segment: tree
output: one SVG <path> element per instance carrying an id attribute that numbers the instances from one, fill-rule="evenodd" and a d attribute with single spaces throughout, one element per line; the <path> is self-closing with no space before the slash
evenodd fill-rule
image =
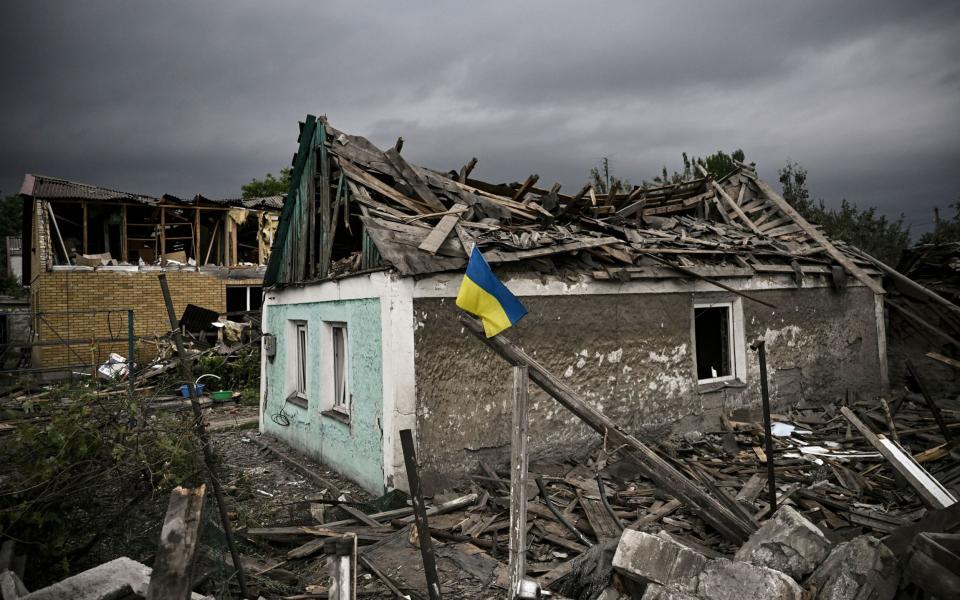
<path id="1" fill-rule="evenodd" d="M 4 241 L 7 236 L 21 236 L 23 201 L 18 195 L 0 198 L 0 294 L 18 296 L 25 292 L 14 276 L 7 272 L 6 245 Z"/>
<path id="2" fill-rule="evenodd" d="M 611 174 L 609 157 L 603 157 L 598 165 L 591 168 L 590 173 L 590 182 L 597 194 L 608 194 L 611 189 L 615 192 L 628 192 L 633 189 L 633 185 L 626 179 L 621 179 Z"/>
<path id="3" fill-rule="evenodd" d="M 742 149 L 738 149 L 729 154 L 720 150 L 703 158 L 695 157 L 691 159 L 686 152 L 682 153 L 683 170 L 669 174 L 666 166 L 663 166 L 661 174 L 653 178 L 652 183 L 659 185 L 675 185 L 701 176 L 695 165 L 702 165 L 713 179 L 721 179 L 737 168 L 736 162 L 742 162 L 746 159 Z"/>
<path id="4" fill-rule="evenodd" d="M 921 244 L 927 244 L 950 243 L 960 242 L 960 200 L 948 206 L 954 209 L 955 213 L 951 219 L 942 219 L 938 209 L 934 209 L 935 224 L 933 231 L 923 234 L 918 242 Z"/>
<path id="5" fill-rule="evenodd" d="M 807 170 L 798 164 L 789 162 L 778 172 L 783 197 L 809 222 L 820 225 L 825 235 L 833 239 L 838 239 L 855 246 L 887 264 L 896 265 L 902 252 L 910 243 L 910 230 L 902 214 L 895 220 L 890 220 L 884 215 L 878 215 L 875 207 L 860 209 L 854 204 L 843 198 L 838 209 L 828 208 L 822 199 L 815 201 L 811 200 L 807 185 Z"/>
<path id="6" fill-rule="evenodd" d="M 254 178 L 248 183 L 241 185 L 241 197 L 245 198 L 260 197 L 266 197 L 286 194 L 288 191 L 292 169 L 289 167 L 281 169 L 279 177 L 275 177 L 272 173 L 267 173 L 263 179 Z"/>

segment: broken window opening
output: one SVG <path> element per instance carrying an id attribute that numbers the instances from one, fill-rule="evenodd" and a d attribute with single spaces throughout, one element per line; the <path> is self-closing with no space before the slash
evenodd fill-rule
<path id="1" fill-rule="evenodd" d="M 733 333 L 734 329 L 732 303 L 699 305 L 694 306 L 696 361 L 697 378 L 699 382 L 720 381 L 735 378 L 736 369 Z"/>
<path id="2" fill-rule="evenodd" d="M 347 325 L 343 323 L 331 323 L 331 332 L 333 367 L 333 410 L 349 415 L 351 406 L 348 379 L 348 358 Z"/>

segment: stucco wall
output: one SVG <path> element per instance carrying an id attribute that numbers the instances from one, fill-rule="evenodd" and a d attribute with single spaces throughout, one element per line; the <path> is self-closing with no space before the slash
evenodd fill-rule
<path id="1" fill-rule="evenodd" d="M 531 314 L 506 334 L 555 374 L 560 375 L 599 409 L 633 432 L 703 427 L 723 413 L 759 402 L 758 364 L 754 353 L 746 349 L 746 384 L 707 392 L 696 383 L 691 328 L 693 302 L 730 300 L 729 293 L 675 293 L 550 295 L 522 297 Z M 473 468 L 479 460 L 502 464 L 509 456 L 511 418 L 510 399 L 511 376 L 508 365 L 460 327 L 452 297 L 423 297 L 414 299 L 417 418 L 421 461 L 429 485 L 442 486 Z M 873 293 L 856 286 L 839 293 L 827 287 L 796 290 L 754 290 L 749 293 L 777 306 L 775 310 L 743 299 L 744 331 L 747 345 L 758 338 L 766 339 L 772 392 L 775 406 L 798 400 L 826 401 L 850 391 L 862 395 L 879 392 L 881 372 Z M 534 455 L 575 453 L 598 436 L 532 383 L 530 389 L 530 451 Z"/>
<path id="2" fill-rule="evenodd" d="M 270 305 L 265 312 L 264 332 L 275 334 L 277 341 L 274 359 L 264 358 L 261 406 L 263 412 L 262 427 L 265 432 L 281 439 L 300 451 L 323 462 L 369 490 L 383 490 L 384 464 L 381 440 L 383 412 L 383 353 L 380 300 L 376 298 Z M 332 397 L 325 392 L 333 385 L 324 375 L 333 351 L 323 335 L 324 321 L 346 323 L 348 330 L 348 383 L 353 402 L 349 424 L 321 413 L 332 408 Z M 294 335 L 290 335 L 290 320 L 302 320 L 308 322 L 308 407 L 304 408 L 286 401 L 293 389 L 292 362 L 296 360 Z M 284 421 L 282 414 L 290 424 L 284 426 L 277 421 Z"/>

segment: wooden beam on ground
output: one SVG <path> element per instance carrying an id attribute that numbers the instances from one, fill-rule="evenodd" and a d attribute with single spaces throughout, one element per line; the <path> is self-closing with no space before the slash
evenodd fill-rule
<path id="1" fill-rule="evenodd" d="M 926 355 L 927 357 L 960 370 L 960 361 L 951 358 L 936 352 L 928 352 Z"/>
<path id="2" fill-rule="evenodd" d="M 198 534 L 205 491 L 205 485 L 201 484 L 198 488 L 191 489 L 178 486 L 172 491 L 151 575 L 147 596 L 147 600 L 185 600 L 191 598 L 192 582 L 191 574 L 198 541 Z"/>
<path id="3" fill-rule="evenodd" d="M 528 366 L 513 366 L 513 422 L 511 444 L 510 522 L 509 541 L 509 588 L 512 598 L 518 595 L 526 573 L 526 505 L 527 483 L 528 399 Z"/>
<path id="4" fill-rule="evenodd" d="M 384 153 L 387 159 L 415 191 L 420 200 L 432 209 L 438 212 L 446 211 L 447 208 L 399 153 L 396 149 L 391 149 Z"/>
<path id="5" fill-rule="evenodd" d="M 435 255 L 448 236 L 453 232 L 459 222 L 462 213 L 468 209 L 467 205 L 458 203 L 454 205 L 448 214 L 444 215 L 438 223 L 420 245 L 419 249 Z M 469 254 L 469 250 L 464 246 L 464 250 Z"/>
<path id="6" fill-rule="evenodd" d="M 882 434 L 877 435 L 847 407 L 841 407 L 841 413 L 888 462 L 892 468 L 902 476 L 917 492 L 925 504 L 933 508 L 945 508 L 958 502 L 949 491 L 897 444 Z"/>
<path id="7" fill-rule="evenodd" d="M 637 463 L 643 475 L 651 480 L 665 492 L 679 499 L 727 539 L 736 544 L 742 544 L 758 526 L 736 515 L 682 474 L 654 450 L 620 429 L 613 421 L 595 409 L 578 393 L 532 358 L 502 334 L 487 339 L 480 321 L 461 314 L 460 320 L 468 330 L 498 355 L 511 364 L 528 366 L 530 378 L 563 406 L 596 431 L 614 447 L 622 447 Z"/>
<path id="8" fill-rule="evenodd" d="M 822 232 L 807 221 L 781 196 L 767 184 L 757 176 L 745 171 L 743 172 L 756 184 L 760 191 L 784 213 L 792 219 L 811 238 L 820 246 L 836 261 L 867 287 L 876 294 L 885 294 L 884 288 L 861 268 L 855 264 L 844 254 L 836 248 Z"/>

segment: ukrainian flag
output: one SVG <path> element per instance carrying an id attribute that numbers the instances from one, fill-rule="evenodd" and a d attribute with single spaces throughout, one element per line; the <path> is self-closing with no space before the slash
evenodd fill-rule
<path id="1" fill-rule="evenodd" d="M 487 338 L 492 337 L 513 325 L 527 314 L 527 310 L 494 274 L 479 249 L 475 246 L 472 252 L 456 301 L 456 305 L 467 312 L 481 318 Z"/>

